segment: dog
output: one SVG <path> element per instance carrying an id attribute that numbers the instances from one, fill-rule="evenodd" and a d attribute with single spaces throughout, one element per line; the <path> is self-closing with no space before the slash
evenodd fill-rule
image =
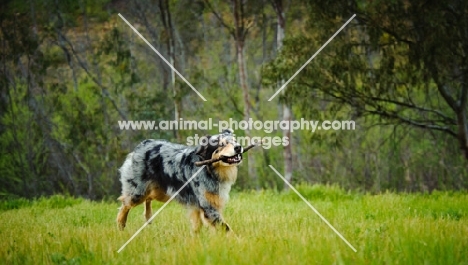
<path id="1" fill-rule="evenodd" d="M 212 136 L 205 136 L 200 138 L 201 146 L 188 146 L 172 143 L 165 140 L 157 140 L 149 139 L 142 142 L 128 155 L 120 170 L 120 179 L 122 186 L 122 194 L 118 199 L 123 203 L 117 216 L 117 223 L 120 230 L 125 228 L 128 214 L 130 209 L 144 202 L 145 206 L 144 216 L 148 222 L 152 215 L 151 201 L 156 200 L 166 203 L 200 168 L 196 166 L 203 164 L 204 166 L 197 176 L 176 195 L 174 199 L 188 209 L 193 231 L 198 232 L 200 228 L 204 224 L 210 227 L 221 227 L 226 231 L 232 231 L 231 227 L 223 219 L 222 212 L 229 198 L 229 193 L 237 178 L 238 166 L 242 161 L 243 147 L 237 143 L 232 130 L 225 130 L 220 134 Z"/>

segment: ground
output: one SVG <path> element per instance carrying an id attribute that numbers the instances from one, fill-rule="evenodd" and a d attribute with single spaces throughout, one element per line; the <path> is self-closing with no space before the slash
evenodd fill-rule
<path id="1" fill-rule="evenodd" d="M 157 216 L 120 254 L 116 252 L 143 224 L 143 206 L 139 206 L 130 212 L 126 230 L 122 232 L 117 229 L 115 219 L 119 205 L 115 202 L 96 202 L 59 196 L 33 201 L 20 200 L 0 202 L 0 264 L 468 264 L 468 193 L 458 192 L 434 192 L 430 194 L 404 194 L 384 193 L 376 195 L 345 192 L 337 187 L 315 186 L 300 186 L 299 190 L 324 217 L 357 249 L 356 253 L 350 248 L 302 201 L 293 192 L 281 193 L 271 191 L 233 192 L 224 216 L 235 232 L 236 236 L 205 230 L 197 235 L 191 234 L 187 214 L 182 206 L 172 203 Z M 163 204 L 153 203 L 154 212 Z"/>

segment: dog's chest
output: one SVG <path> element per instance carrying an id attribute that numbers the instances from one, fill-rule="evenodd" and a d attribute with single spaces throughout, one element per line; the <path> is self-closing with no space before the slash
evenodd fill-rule
<path id="1" fill-rule="evenodd" d="M 223 200 L 225 204 L 228 200 L 229 198 L 229 193 L 231 189 L 231 187 L 235 182 L 237 178 L 237 167 L 226 167 L 228 168 L 223 168 L 217 172 L 220 180 L 219 187 L 219 195 L 222 200 Z"/>
<path id="2" fill-rule="evenodd" d="M 220 181 L 230 183 L 231 186 L 237 179 L 237 174 L 238 170 L 237 167 L 221 167 L 216 170 L 216 174 L 217 174 Z"/>
<path id="3" fill-rule="evenodd" d="M 229 200 L 229 195 L 233 182 L 223 182 L 219 184 L 219 196 L 224 204 Z"/>
<path id="4" fill-rule="evenodd" d="M 235 182 L 237 177 L 237 167 L 216 167 L 212 169 L 213 178 L 211 184 L 206 186 L 206 190 L 205 195 L 206 198 L 215 208 L 222 209 L 229 200 L 229 194 L 232 186 Z"/>

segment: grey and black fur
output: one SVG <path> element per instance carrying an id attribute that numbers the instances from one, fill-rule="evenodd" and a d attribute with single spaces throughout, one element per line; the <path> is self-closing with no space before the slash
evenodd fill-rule
<path id="1" fill-rule="evenodd" d="M 220 225 L 227 231 L 231 230 L 228 224 L 223 220 L 222 211 L 229 198 L 229 192 L 237 177 L 237 167 L 242 161 L 242 153 L 243 149 L 236 141 L 231 130 L 227 130 L 220 134 L 213 136 L 206 136 L 207 144 L 193 147 L 176 144 L 163 140 L 145 140 L 138 145 L 133 152 L 129 154 L 120 170 L 120 180 L 122 184 L 122 194 L 119 198 L 122 203 L 117 219 L 118 226 L 122 231 L 126 224 L 128 213 L 135 206 L 145 202 L 145 216 L 148 221 L 152 215 L 151 210 L 151 201 L 156 200 L 165 202 L 191 178 L 200 168 L 195 166 L 195 162 L 216 158 L 222 158 L 221 160 L 204 167 L 200 172 L 174 199 L 188 208 L 194 231 L 198 231 L 203 223 L 210 226 Z"/>

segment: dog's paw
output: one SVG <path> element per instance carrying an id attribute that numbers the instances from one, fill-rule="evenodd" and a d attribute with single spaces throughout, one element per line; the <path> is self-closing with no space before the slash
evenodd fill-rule
<path id="1" fill-rule="evenodd" d="M 120 231 L 124 231 L 124 229 L 126 225 L 123 223 L 117 223 L 118 228 Z"/>

